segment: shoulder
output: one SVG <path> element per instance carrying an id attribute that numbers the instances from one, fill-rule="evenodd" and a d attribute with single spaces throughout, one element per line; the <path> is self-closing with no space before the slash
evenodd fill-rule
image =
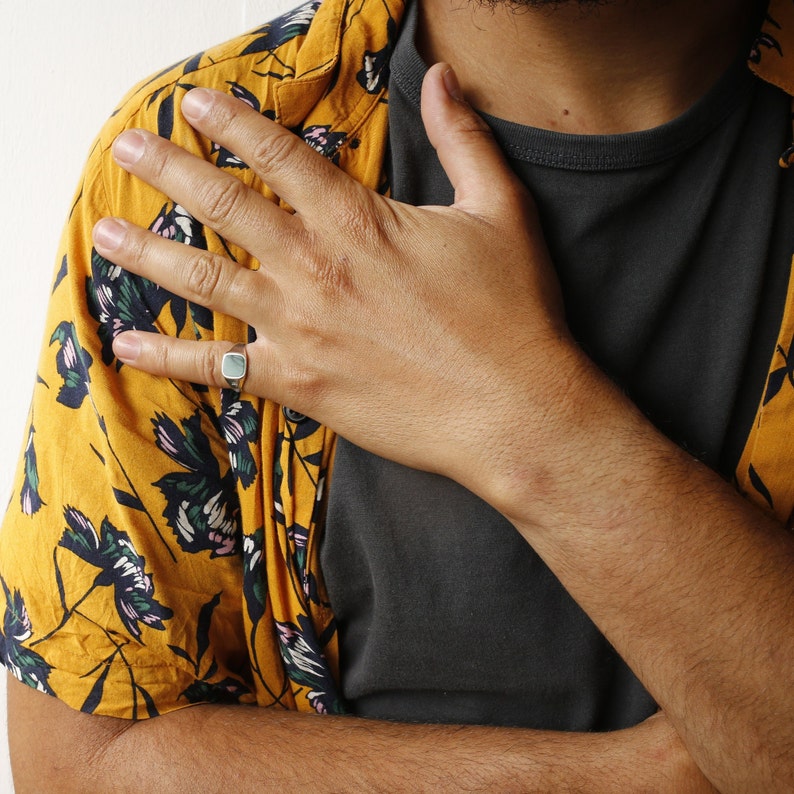
<path id="1" fill-rule="evenodd" d="M 130 90 L 101 131 L 99 145 L 105 151 L 119 133 L 130 126 L 142 126 L 170 139 L 178 138 L 187 126 L 178 111 L 179 102 L 184 93 L 198 86 L 229 92 L 256 108 L 290 126 L 326 96 L 339 65 L 344 62 L 358 62 L 364 72 L 373 52 L 389 46 L 402 12 L 403 0 L 360 0 L 354 7 L 346 0 L 309 0 L 300 6 L 255 29 L 177 63 L 143 80 Z M 354 86 L 347 81 L 332 86 L 336 92 L 354 93 Z M 357 81 L 362 90 L 371 92 L 373 75 L 368 74 L 370 85 L 366 87 L 364 75 Z M 280 91 L 287 83 L 294 84 L 298 91 Z M 279 92 L 286 98 L 280 101 Z"/>
<path id="2" fill-rule="evenodd" d="M 115 167 L 109 152 L 114 139 L 127 128 L 148 129 L 222 168 L 230 168 L 246 183 L 254 178 L 245 165 L 231 153 L 203 139 L 183 118 L 178 108 L 185 93 L 198 86 L 231 93 L 260 112 L 303 135 L 309 144 L 331 157 L 339 147 L 359 139 L 352 133 L 371 116 L 373 107 L 384 98 L 388 79 L 388 60 L 403 12 L 404 0 L 311 0 L 254 30 L 192 56 L 145 79 L 132 88 L 102 128 L 90 156 L 86 173 L 109 213 L 127 213 L 139 206 L 139 186 L 131 187 L 129 178 Z M 316 143 L 316 129 L 344 131 L 329 137 L 329 152 Z"/>
<path id="3" fill-rule="evenodd" d="M 167 138 L 177 135 L 184 124 L 178 111 L 178 101 L 185 92 L 198 86 L 231 92 L 259 107 L 271 98 L 276 83 L 294 76 L 294 63 L 315 18 L 320 4 L 317 0 L 310 1 L 260 27 L 176 63 L 142 80 L 129 91 L 103 127 L 98 140 L 102 149 L 107 149 L 121 131 L 131 126 L 145 127 Z"/>

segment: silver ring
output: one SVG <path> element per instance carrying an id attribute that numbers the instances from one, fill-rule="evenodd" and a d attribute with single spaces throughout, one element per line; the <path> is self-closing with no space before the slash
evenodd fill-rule
<path id="1" fill-rule="evenodd" d="M 221 374 L 231 389 L 238 392 L 242 390 L 244 381 L 246 377 L 248 364 L 247 356 L 246 345 L 242 344 L 235 344 L 228 352 L 223 355 L 221 365 Z"/>

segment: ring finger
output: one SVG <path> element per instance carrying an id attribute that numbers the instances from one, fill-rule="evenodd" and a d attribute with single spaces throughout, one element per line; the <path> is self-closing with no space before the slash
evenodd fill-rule
<path id="1" fill-rule="evenodd" d="M 230 259 L 165 238 L 121 219 L 105 218 L 96 223 L 93 232 L 93 240 L 97 251 L 115 264 L 152 281 L 169 291 L 206 308 L 235 317 L 251 325 L 260 325 L 262 317 L 261 306 L 270 280 L 264 270 L 252 271 L 238 265 Z"/>

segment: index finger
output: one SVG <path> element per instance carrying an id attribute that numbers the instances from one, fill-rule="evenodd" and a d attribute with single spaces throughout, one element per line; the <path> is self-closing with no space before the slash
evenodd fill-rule
<path id="1" fill-rule="evenodd" d="M 296 135 L 258 112 L 245 103 L 221 92 L 197 87 L 186 94 L 181 105 L 183 114 L 194 128 L 240 157 L 272 190 L 290 204 L 301 215 L 309 217 L 313 214 L 331 212 L 351 189 L 363 189 L 358 184 Z"/>

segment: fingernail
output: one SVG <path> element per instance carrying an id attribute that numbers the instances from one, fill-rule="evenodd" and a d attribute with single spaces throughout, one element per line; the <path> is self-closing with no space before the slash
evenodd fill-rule
<path id="1" fill-rule="evenodd" d="M 114 339 L 112 346 L 114 353 L 119 360 L 128 363 L 133 363 L 139 356 L 141 349 L 141 344 L 140 340 L 135 334 L 127 333 L 122 333 Z"/>
<path id="2" fill-rule="evenodd" d="M 104 249 L 110 251 L 116 250 L 122 243 L 126 235 L 126 229 L 122 224 L 111 218 L 106 218 L 101 220 L 94 226 L 93 233 L 93 239 L 95 243 Z"/>
<path id="3" fill-rule="evenodd" d="M 113 147 L 113 156 L 119 164 L 131 166 L 139 160 L 145 149 L 145 141 L 142 135 L 136 131 L 128 131 L 121 134 L 115 141 Z"/>
<path id="4" fill-rule="evenodd" d="M 190 119 L 198 121 L 206 115 L 214 101 L 212 93 L 206 89 L 196 88 L 187 92 L 182 101 L 181 106 L 183 114 Z"/>
<path id="5" fill-rule="evenodd" d="M 442 74 L 444 85 L 447 92 L 452 98 L 458 101 L 464 101 L 464 97 L 459 84 L 457 76 L 452 67 L 448 67 Z"/>

